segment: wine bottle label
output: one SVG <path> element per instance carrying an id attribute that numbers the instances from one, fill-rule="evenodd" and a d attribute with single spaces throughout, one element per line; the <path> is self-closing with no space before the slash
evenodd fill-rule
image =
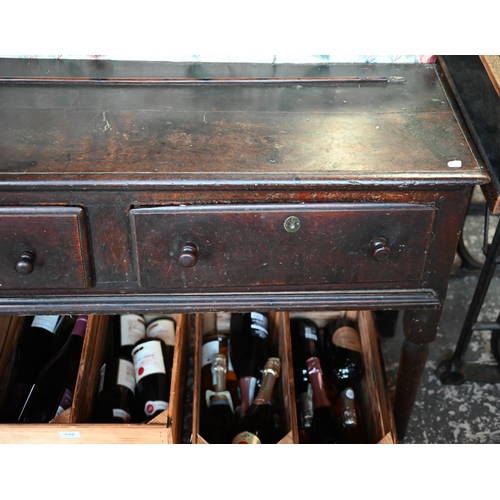
<path id="1" fill-rule="evenodd" d="M 359 352 L 360 352 L 361 354 L 362 350 L 359 333 L 354 328 L 347 326 L 342 326 L 335 331 L 332 336 L 332 343 L 339 347 Z"/>
<path id="2" fill-rule="evenodd" d="M 136 385 L 134 373 L 134 367 L 133 363 L 127 360 L 119 358 L 119 360 L 117 380 L 117 384 L 124 386 L 131 390 L 135 395 L 135 387 Z"/>
<path id="3" fill-rule="evenodd" d="M 173 320 L 167 319 L 158 319 L 149 325 L 146 331 L 146 337 L 151 338 L 159 338 L 164 341 L 166 345 L 175 346 L 175 324 Z"/>
<path id="4" fill-rule="evenodd" d="M 54 334 L 57 328 L 60 316 L 44 315 L 39 315 L 34 317 L 32 323 L 31 327 L 36 327 L 44 329 Z"/>
<path id="5" fill-rule="evenodd" d="M 140 344 L 132 351 L 135 379 L 137 384 L 142 378 L 151 374 L 160 373 L 166 373 L 163 355 L 161 347 L 161 341 L 157 340 L 154 340 Z"/>
<path id="6" fill-rule="evenodd" d="M 133 345 L 146 336 L 146 331 L 145 322 L 142 316 L 133 314 L 123 315 L 120 318 L 120 331 L 121 335 L 120 338 L 122 346 L 129 345 Z"/>
<path id="7" fill-rule="evenodd" d="M 318 340 L 317 331 L 316 329 L 308 325 L 307 324 L 304 328 L 304 334 L 305 338 L 310 339 L 316 341 Z"/>
<path id="8" fill-rule="evenodd" d="M 124 423 L 129 423 L 131 419 L 131 418 L 130 414 L 125 411 L 121 409 L 113 409 L 112 411 L 113 417 L 122 419 Z"/>
<path id="9" fill-rule="evenodd" d="M 72 402 L 73 398 L 73 393 L 70 389 L 66 389 L 60 402 L 57 410 L 56 413 L 53 418 L 57 417 L 60 414 L 65 410 L 71 407 Z"/>
<path id="10" fill-rule="evenodd" d="M 213 355 L 220 352 L 220 344 L 219 340 L 213 340 L 209 341 L 202 345 L 202 367 L 203 367 L 212 363 Z M 228 371 L 234 371 L 231 359 L 230 352 L 230 342 L 228 338 L 228 343 L 227 368 Z"/>
<path id="11" fill-rule="evenodd" d="M 168 402 L 159 400 L 155 401 L 147 401 L 145 404 L 144 409 L 144 413 L 149 416 L 153 415 L 155 413 L 160 410 L 162 411 L 167 410 L 169 406 Z"/>
<path id="12" fill-rule="evenodd" d="M 246 431 L 239 433 L 233 438 L 232 443 L 233 444 L 262 444 L 259 438 L 254 434 L 247 431 Z"/>
<path id="13" fill-rule="evenodd" d="M 208 365 L 212 363 L 213 355 L 219 353 L 219 340 L 214 340 L 205 343 L 202 347 L 202 367 Z"/>
<path id="14" fill-rule="evenodd" d="M 106 368 L 106 363 L 105 363 L 101 366 L 100 371 L 100 376 L 99 380 L 98 393 L 102 392 L 103 388 L 104 388 L 104 384 Z"/>
<path id="15" fill-rule="evenodd" d="M 264 339 L 268 337 L 268 332 L 267 328 L 268 324 L 267 317 L 262 314 L 255 312 L 251 312 L 251 318 L 252 322 L 251 324 L 251 328 L 254 334 Z"/>

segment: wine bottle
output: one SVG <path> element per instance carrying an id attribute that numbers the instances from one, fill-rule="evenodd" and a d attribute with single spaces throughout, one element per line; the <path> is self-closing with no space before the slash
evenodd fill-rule
<path id="1" fill-rule="evenodd" d="M 134 414 L 135 392 L 136 385 L 131 351 L 128 355 L 128 349 L 133 347 L 129 344 L 122 346 L 121 341 L 131 342 L 131 335 L 121 335 L 122 322 L 120 317 L 120 321 L 111 321 L 111 335 L 107 335 L 112 344 L 107 348 L 109 351 L 101 368 L 98 392 L 94 410 L 94 421 L 104 423 L 127 423 L 131 422 Z M 128 322 L 124 322 L 124 327 L 128 327 Z M 116 333 L 115 329 L 121 330 Z M 138 324 L 143 323 L 139 320 Z"/>
<path id="2" fill-rule="evenodd" d="M 20 413 L 37 378 L 44 365 L 49 361 L 53 353 L 54 337 L 60 324 L 61 317 L 57 315 L 49 315 L 45 316 L 34 316 L 22 331 L 16 346 L 15 375 L 7 393 L 2 414 L 2 422 L 15 422 L 19 418 Z"/>
<path id="3" fill-rule="evenodd" d="M 65 345 L 44 367 L 38 376 L 19 418 L 19 422 L 30 423 L 47 423 L 72 405 L 73 394 L 78 373 L 83 343 L 87 327 L 87 315 L 78 316 L 74 327 Z"/>
<path id="4" fill-rule="evenodd" d="M 174 351 L 176 335 L 176 323 L 174 319 L 170 317 L 163 316 L 154 319 L 153 321 L 149 323 L 146 329 L 146 338 L 159 338 L 164 342 L 165 346 L 164 352 L 166 353 L 166 361 L 172 369 L 173 363 Z"/>
<path id="5" fill-rule="evenodd" d="M 315 322 L 306 318 L 291 318 L 290 325 L 294 379 L 297 405 L 299 416 L 299 427 L 304 440 L 306 440 L 312 423 L 313 412 L 312 389 L 309 380 L 306 363 L 307 359 L 314 356 L 321 358 L 321 347 L 319 336 L 318 328 Z"/>
<path id="6" fill-rule="evenodd" d="M 208 313 L 204 315 L 201 355 L 201 377 L 200 418 L 203 419 L 207 412 L 208 408 L 205 395 L 207 391 L 212 390 L 216 380 L 216 376 L 213 365 L 213 358 L 215 354 L 223 354 L 226 358 L 227 362 L 226 379 L 226 388 L 230 392 L 233 406 L 236 413 L 239 413 L 239 408 L 240 402 L 237 390 L 237 378 L 232 363 L 229 346 L 230 346 L 229 332 L 222 332 L 217 329 L 217 313 Z"/>
<path id="7" fill-rule="evenodd" d="M 200 430 L 201 435 L 208 443 L 219 444 L 229 444 L 234 434 L 235 418 L 231 394 L 226 389 L 226 380 L 227 364 L 226 357 L 224 354 L 214 353 L 212 364 L 215 375 L 215 383 L 212 391 L 210 390 L 206 391 L 206 397 L 208 409 L 205 416 L 201 419 Z"/>
<path id="8" fill-rule="evenodd" d="M 249 313 L 235 313 L 231 315 L 230 326 L 230 354 L 235 372 L 237 376 L 241 402 L 240 415 L 244 414 L 251 404 L 253 400 L 258 381 L 260 381 L 262 368 L 267 359 L 268 341 L 268 322 L 266 316 L 257 312 Z"/>
<path id="9" fill-rule="evenodd" d="M 281 364 L 279 358 L 272 357 L 268 359 L 264 366 L 262 373 L 262 382 L 258 393 L 251 405 L 245 413 L 239 423 L 237 428 L 237 432 L 232 441 L 232 444 L 271 444 L 276 443 L 277 437 L 276 423 L 274 411 L 272 404 L 273 391 L 277 378 L 279 377 Z"/>
<path id="10" fill-rule="evenodd" d="M 144 338 L 136 343 L 132 351 L 134 374 L 136 382 L 136 401 L 137 415 L 141 422 L 147 421 L 153 418 L 168 408 L 169 403 L 171 376 L 171 368 L 167 361 L 168 354 L 165 343 L 160 338 Z"/>
<path id="11" fill-rule="evenodd" d="M 58 353 L 67 341 L 73 329 L 76 322 L 76 316 L 68 315 L 60 316 L 54 336 L 53 346 L 52 351 L 52 355 L 51 357 Z"/>
<path id="12" fill-rule="evenodd" d="M 356 428 L 358 417 L 356 409 L 357 405 L 354 397 L 356 384 L 360 381 L 364 374 L 364 368 L 361 343 L 356 322 L 348 318 L 339 318 L 328 323 L 324 329 L 325 354 L 326 362 L 326 372 L 332 384 L 336 386 L 340 392 L 340 400 L 342 404 L 341 414 L 345 427 Z"/>
<path id="13" fill-rule="evenodd" d="M 131 359 L 132 350 L 137 342 L 146 337 L 146 329 L 144 317 L 137 314 L 126 314 L 122 315 L 117 315 L 113 317 L 112 322 L 113 339 L 112 344 L 114 347 L 113 355 L 123 355 Z"/>
<path id="14" fill-rule="evenodd" d="M 313 444 L 344 444 L 348 442 L 348 436 L 342 423 L 336 415 L 329 399 L 325 388 L 320 360 L 316 357 L 310 357 L 306 362 L 310 382 L 312 387 L 313 395 L 313 416 L 310 435 L 310 442 Z"/>

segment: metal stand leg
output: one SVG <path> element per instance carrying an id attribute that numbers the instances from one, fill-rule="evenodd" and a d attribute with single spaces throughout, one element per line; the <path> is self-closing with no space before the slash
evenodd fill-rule
<path id="1" fill-rule="evenodd" d="M 488 382 L 493 383 L 500 382 L 500 371 L 497 365 L 488 366 L 464 362 L 464 358 L 474 330 L 491 330 L 495 331 L 500 328 L 499 319 L 494 323 L 476 324 L 481 309 L 490 284 L 495 272 L 498 261 L 500 245 L 500 222 L 497 226 L 493 240 L 487 251 L 486 260 L 482 268 L 474 294 L 453 356 L 449 359 L 443 361 L 438 368 L 438 376 L 443 384 L 458 385 L 467 381 Z"/>

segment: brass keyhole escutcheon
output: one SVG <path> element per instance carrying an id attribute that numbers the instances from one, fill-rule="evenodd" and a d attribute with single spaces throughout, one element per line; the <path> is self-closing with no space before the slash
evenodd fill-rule
<path id="1" fill-rule="evenodd" d="M 293 233 L 299 230 L 301 223 L 299 218 L 295 216 L 289 216 L 284 222 L 284 227 L 287 232 Z"/>

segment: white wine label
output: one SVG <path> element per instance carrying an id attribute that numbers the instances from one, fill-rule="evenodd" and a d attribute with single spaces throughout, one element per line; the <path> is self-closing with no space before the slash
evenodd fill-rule
<path id="1" fill-rule="evenodd" d="M 66 439 L 70 438 L 74 439 L 75 438 L 79 439 L 81 436 L 80 437 L 80 432 L 76 431 L 61 431 L 59 432 L 60 438 Z"/>
<path id="2" fill-rule="evenodd" d="M 232 443 L 233 444 L 262 444 L 259 438 L 254 434 L 247 431 L 246 431 L 239 433 L 233 438 Z"/>
<path id="3" fill-rule="evenodd" d="M 140 344 L 140 345 L 133 349 L 132 353 L 134 365 L 134 374 L 136 382 L 137 383 L 144 377 L 151 374 L 160 373 L 166 373 L 164 361 L 161 346 L 161 341 L 152 340 L 148 342 Z"/>
<path id="4" fill-rule="evenodd" d="M 114 417 L 122 419 L 124 423 L 129 423 L 131 419 L 131 418 L 130 414 L 125 411 L 121 409 L 112 409 L 113 417 Z"/>
<path id="5" fill-rule="evenodd" d="M 106 363 L 105 363 L 101 366 L 100 371 L 100 375 L 99 382 L 98 393 L 102 392 L 103 388 L 104 388 L 104 384 L 106 368 Z"/>
<path id="6" fill-rule="evenodd" d="M 219 340 L 214 340 L 205 343 L 202 347 L 202 366 L 208 365 L 212 363 L 213 355 L 219 353 Z"/>
<path id="7" fill-rule="evenodd" d="M 251 312 L 251 317 L 252 321 L 251 326 L 253 333 L 264 339 L 268 336 L 268 332 L 267 328 L 268 324 L 267 317 L 262 314 L 255 312 Z"/>
<path id="8" fill-rule="evenodd" d="M 133 345 L 140 340 L 146 336 L 146 331 L 145 322 L 142 316 L 134 314 L 127 315 L 122 315 L 120 318 L 121 346 L 129 345 Z"/>
<path id="9" fill-rule="evenodd" d="M 54 417 L 53 418 L 57 417 L 60 414 L 65 410 L 71 407 L 72 402 L 73 398 L 73 393 L 70 389 L 66 389 L 60 402 L 58 408 Z"/>
<path id="10" fill-rule="evenodd" d="M 362 352 L 362 350 L 359 333 L 354 328 L 347 326 L 342 326 L 335 331 L 332 336 L 332 343 L 339 347 L 359 352 Z"/>
<path id="11" fill-rule="evenodd" d="M 306 325 L 304 329 L 304 334 L 306 338 L 311 339 L 315 341 L 319 340 L 318 339 L 315 329 L 311 327 Z"/>
<path id="12" fill-rule="evenodd" d="M 153 415 L 153 414 L 159 410 L 163 411 L 167 409 L 168 409 L 169 405 L 168 402 L 164 401 L 147 401 L 144 407 L 144 413 L 149 416 Z"/>
<path id="13" fill-rule="evenodd" d="M 164 341 L 166 345 L 175 346 L 175 324 L 173 320 L 167 319 L 158 319 L 149 325 L 146 331 L 146 337 L 151 338 L 159 338 Z"/>
<path id="14" fill-rule="evenodd" d="M 119 363 L 117 380 L 117 384 L 124 386 L 131 390 L 135 395 L 135 387 L 136 385 L 134 371 L 134 367 L 133 363 L 127 360 L 119 358 Z"/>
<path id="15" fill-rule="evenodd" d="M 51 332 L 51 333 L 55 333 L 57 326 L 58 326 L 59 316 L 47 315 L 40 315 L 34 317 L 31 326 L 41 328 Z"/>

